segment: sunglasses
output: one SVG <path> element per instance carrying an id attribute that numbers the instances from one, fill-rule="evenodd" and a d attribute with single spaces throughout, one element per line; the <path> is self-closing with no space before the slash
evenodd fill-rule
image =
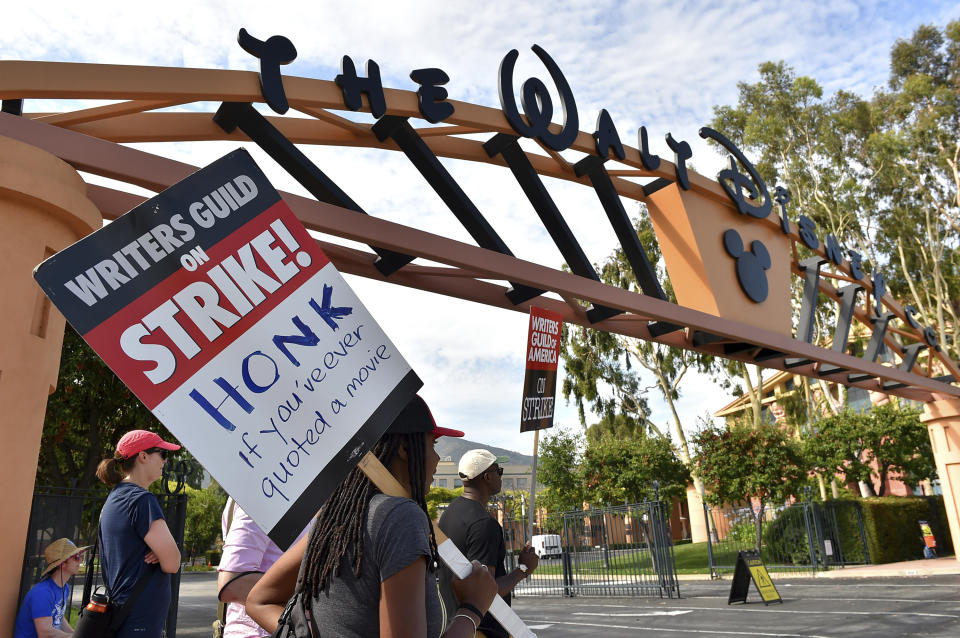
<path id="1" fill-rule="evenodd" d="M 497 467 L 495 471 L 496 471 L 497 475 L 502 477 L 504 470 L 504 468 L 502 467 Z M 487 470 L 490 471 L 492 470 Z"/>
<path id="2" fill-rule="evenodd" d="M 168 450 L 162 448 L 154 447 L 155 448 L 150 448 L 144 451 L 144 452 L 148 454 L 159 453 L 162 459 L 166 460 L 168 457 Z"/>
<path id="3" fill-rule="evenodd" d="M 70 559 L 81 561 L 83 557 L 83 552 L 79 552 L 70 557 Z"/>

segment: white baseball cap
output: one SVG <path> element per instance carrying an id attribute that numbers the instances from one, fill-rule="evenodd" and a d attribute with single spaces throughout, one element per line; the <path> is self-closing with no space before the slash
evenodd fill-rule
<path id="1" fill-rule="evenodd" d="M 489 451 L 484 449 L 475 449 L 467 452 L 461 457 L 458 468 L 459 475 L 463 478 L 468 479 L 472 479 L 481 474 L 498 461 L 498 457 L 493 454 Z"/>

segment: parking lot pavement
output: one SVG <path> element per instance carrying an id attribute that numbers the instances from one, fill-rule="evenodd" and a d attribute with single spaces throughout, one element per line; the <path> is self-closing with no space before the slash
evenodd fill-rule
<path id="1" fill-rule="evenodd" d="M 682 583 L 680 599 L 622 598 L 546 598 L 524 597 L 515 600 L 514 608 L 540 638 L 602 635 L 606 638 L 633 636 L 695 637 L 699 638 L 739 636 L 749 637 L 822 638 L 922 636 L 926 638 L 955 638 L 960 635 L 960 576 L 937 576 L 932 577 L 859 579 L 850 580 L 794 579 L 774 582 L 785 602 L 765 606 L 752 586 L 747 605 L 727 605 L 730 580 Z"/>
<path id="2" fill-rule="evenodd" d="M 955 638 L 960 635 L 960 576 L 834 579 L 779 579 L 774 575 L 774 582 L 785 603 L 764 606 L 752 585 L 746 605 L 727 605 L 730 580 L 681 582 L 681 599 L 637 598 L 601 598 L 521 597 L 514 600 L 514 608 L 540 638 L 602 636 L 606 638 L 634 637 L 697 638 L 723 637 L 832 638 L 921 636 L 925 638 Z M 216 613 L 216 573 L 185 574 L 181 582 L 177 637 L 184 638 L 207 636 Z"/>

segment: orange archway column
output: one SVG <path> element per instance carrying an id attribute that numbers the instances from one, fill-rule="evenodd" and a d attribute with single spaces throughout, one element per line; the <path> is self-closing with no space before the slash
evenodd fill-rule
<path id="1" fill-rule="evenodd" d="M 0 315 L 0 459 L 0 508 L 5 522 L 0 528 L 0 564 L 5 565 L 6 576 L 0 580 L 0 638 L 7 638 L 11 635 L 34 485 L 47 398 L 56 387 L 65 320 L 33 281 L 32 271 L 42 260 L 103 225 L 100 211 L 86 196 L 86 184 L 71 166 L 45 151 L 9 138 L 0 137 L 0 277 L 4 299 L 4 310 Z"/>
<path id="2" fill-rule="evenodd" d="M 953 542 L 954 555 L 960 560 L 960 398 L 945 398 L 929 401 L 925 405 L 921 420 L 927 424 L 938 474 L 941 483 L 945 507 Z"/>

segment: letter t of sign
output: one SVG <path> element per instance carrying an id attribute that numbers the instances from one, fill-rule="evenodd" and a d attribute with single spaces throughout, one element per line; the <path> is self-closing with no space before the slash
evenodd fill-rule
<path id="1" fill-rule="evenodd" d="M 262 95 L 271 109 L 280 114 L 286 113 L 289 107 L 283 86 L 280 66 L 291 63 L 297 57 L 297 52 L 292 42 L 284 36 L 274 35 L 263 42 L 250 35 L 241 27 L 238 37 L 238 42 L 244 50 L 260 60 L 260 71 L 259 75 Z"/>

